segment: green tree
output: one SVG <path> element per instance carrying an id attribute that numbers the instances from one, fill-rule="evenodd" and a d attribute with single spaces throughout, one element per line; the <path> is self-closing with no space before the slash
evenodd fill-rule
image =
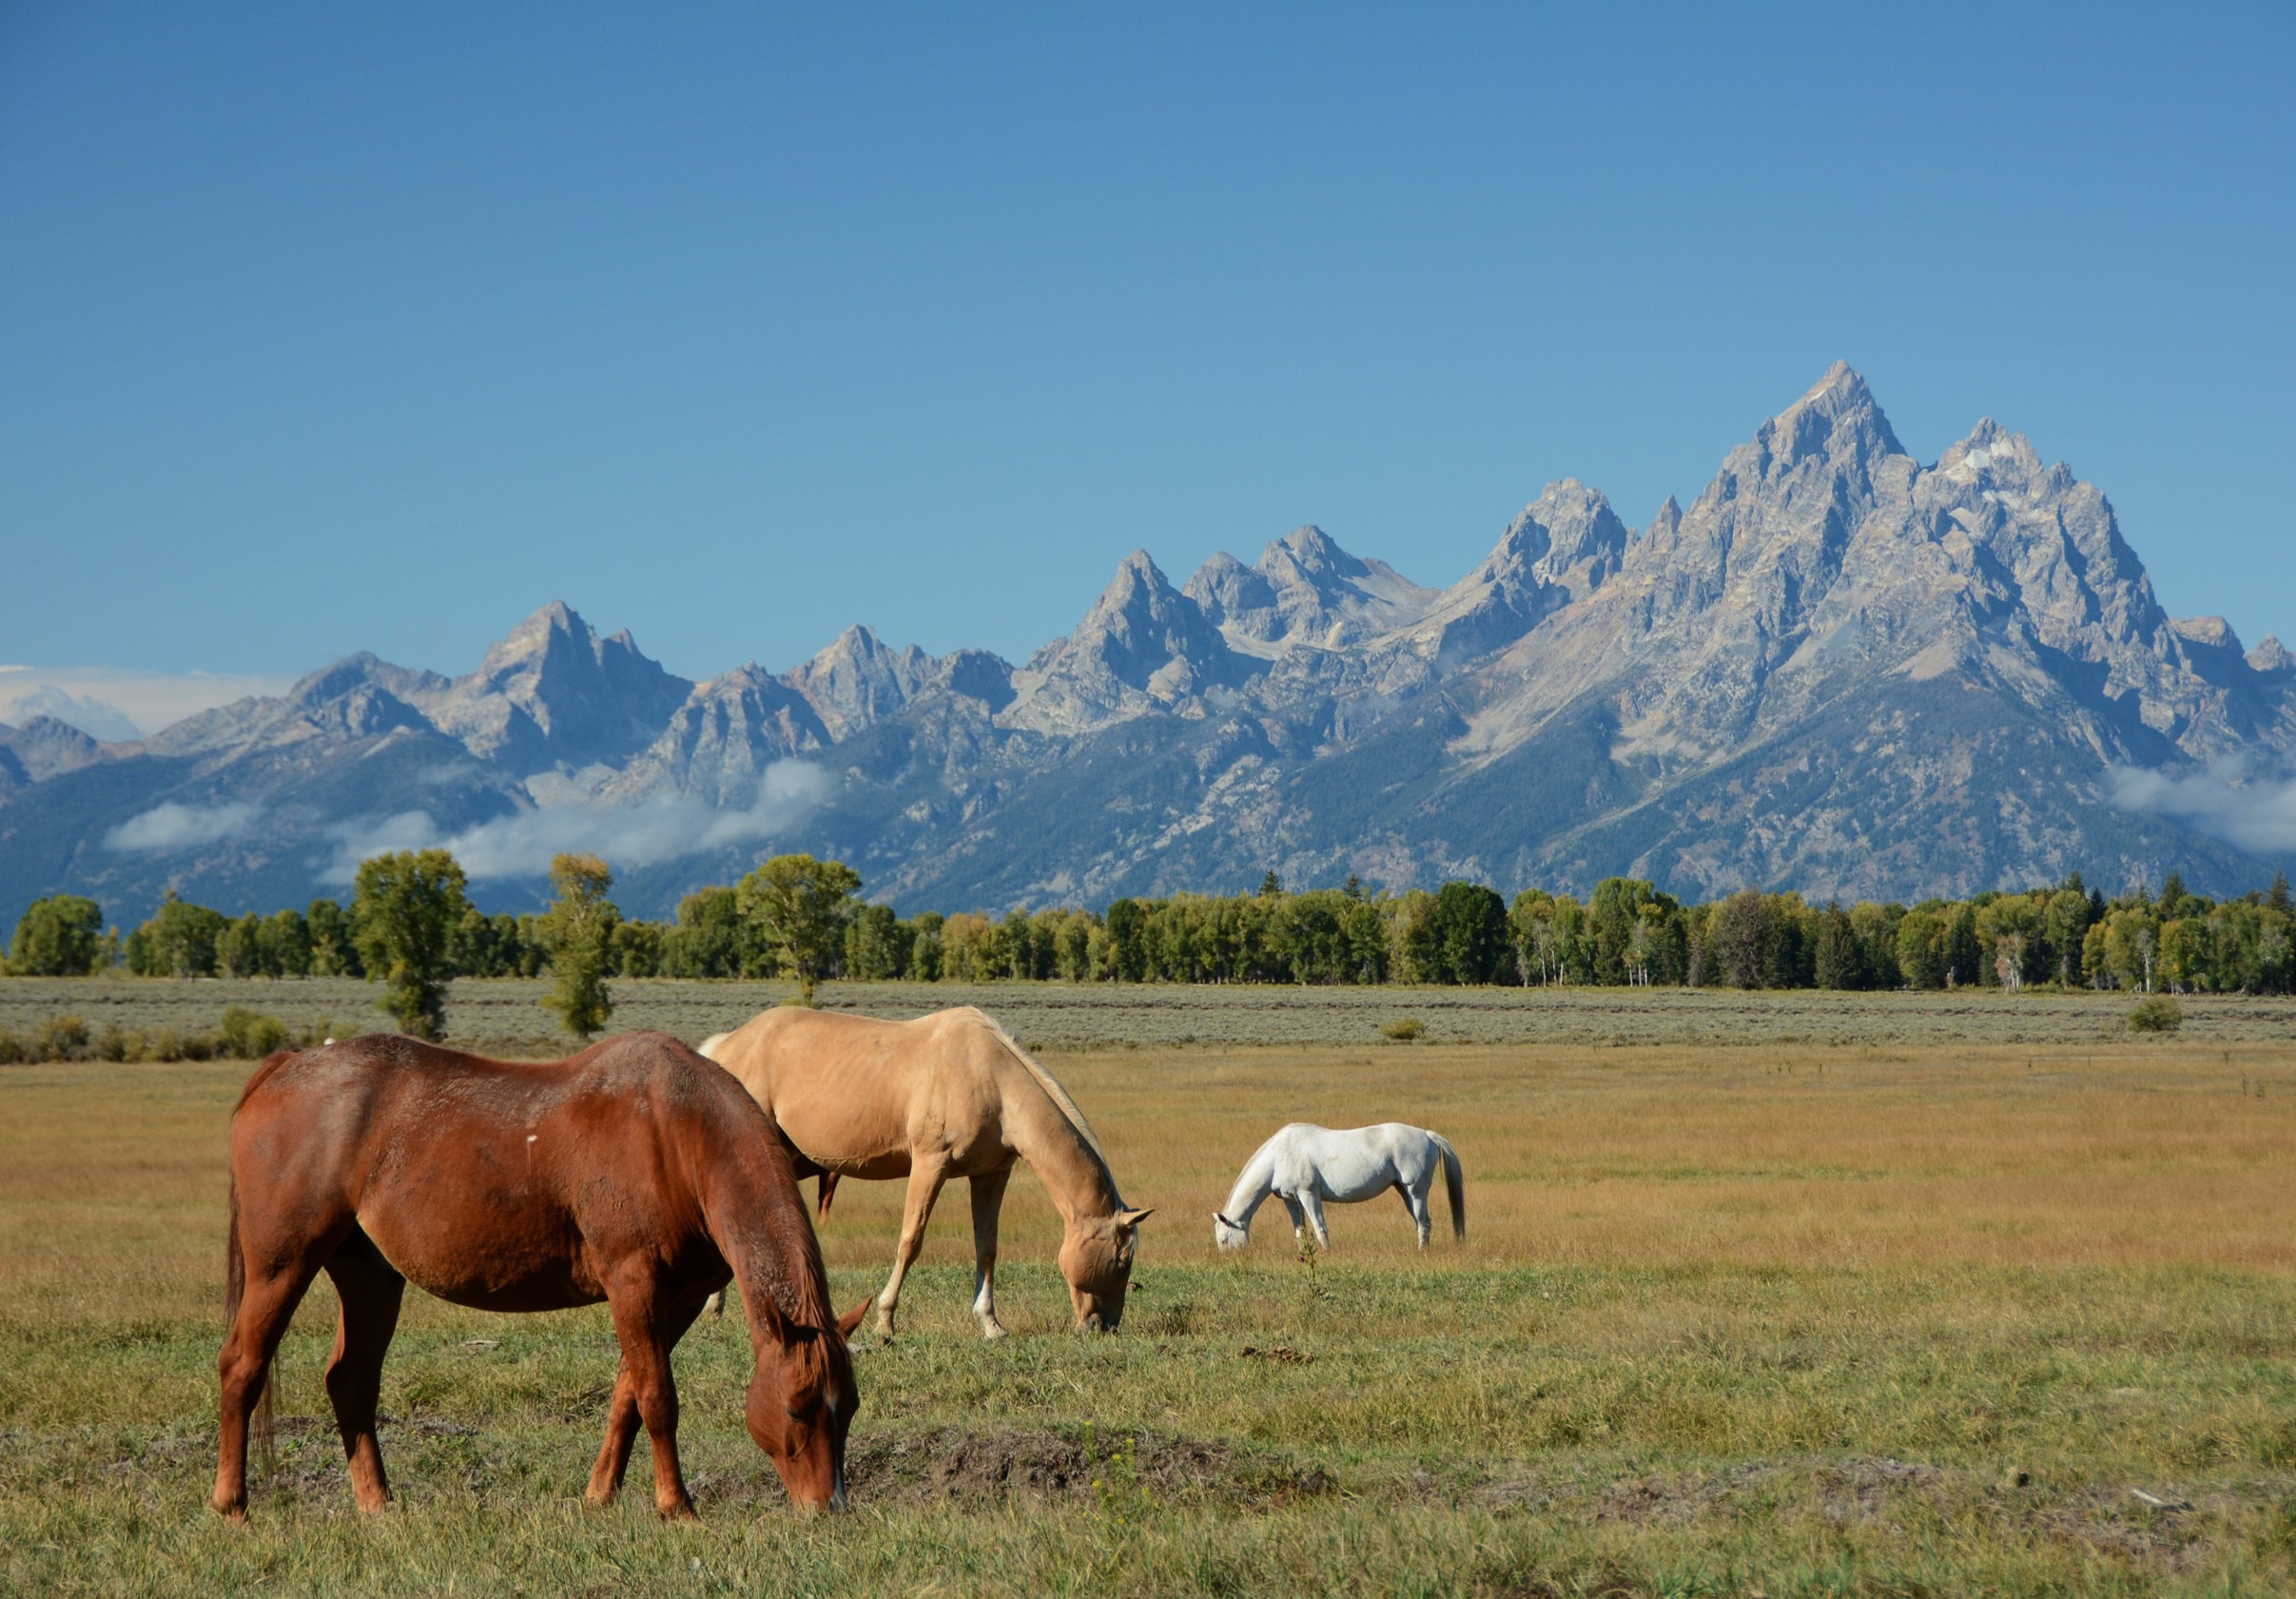
<path id="1" fill-rule="evenodd" d="M 366 974 L 385 984 L 383 1007 L 409 1035 L 435 1040 L 441 1034 L 455 933 L 469 905 L 463 870 L 448 850 L 436 848 L 377 855 L 361 864 L 356 877 L 349 922 Z"/>
<path id="2" fill-rule="evenodd" d="M 20 920 L 8 954 L 7 969 L 13 974 L 35 976 L 86 976 L 97 970 L 104 953 L 103 920 L 100 906 L 82 896 L 60 894 L 34 901 Z"/>
<path id="3" fill-rule="evenodd" d="M 169 888 L 153 917 L 131 936 L 130 972 L 145 976 L 195 977 L 215 976 L 218 965 L 218 946 L 225 927 L 224 918 L 218 911 L 183 901 Z"/>
<path id="4" fill-rule="evenodd" d="M 604 1027 L 614 1007 L 605 981 L 613 960 L 613 939 L 620 913 L 608 897 L 613 882 L 612 870 L 600 857 L 587 853 L 559 853 L 553 858 L 549 874 L 556 898 L 538 922 L 539 934 L 552 958 L 555 984 L 541 1003 L 571 1032 L 585 1040 Z"/>
<path id="5" fill-rule="evenodd" d="M 755 924 L 800 986 L 801 1003 L 811 1005 L 819 981 L 834 973 L 843 954 L 845 926 L 858 908 L 859 874 L 840 860 L 823 861 L 803 853 L 774 856 L 741 880 L 735 888 L 743 917 Z"/>
<path id="6" fill-rule="evenodd" d="M 1850 918 L 1837 901 L 1830 902 L 1820 916 L 1814 955 L 1814 982 L 1819 988 L 1844 990 L 1861 989 L 1872 985 L 1862 948 Z"/>
<path id="7" fill-rule="evenodd" d="M 871 905 L 861 908 L 846 926 L 845 968 L 848 976 L 857 981 L 886 981 L 905 976 L 914 939 L 914 928 L 900 921 L 890 906 Z"/>
<path id="8" fill-rule="evenodd" d="M 1147 910 L 1139 901 L 1130 898 L 1120 898 L 1109 904 L 1104 918 L 1111 948 L 1111 960 L 1116 980 L 1138 983 L 1146 981 L 1148 973 Z"/>
<path id="9" fill-rule="evenodd" d="M 1445 884 L 1434 898 L 1430 915 L 1436 957 L 1434 964 L 1436 981 L 1479 985 L 1499 982 L 1509 947 L 1507 907 L 1496 892 L 1480 885 L 1455 881 Z"/>
<path id="10" fill-rule="evenodd" d="M 364 971 L 351 929 L 350 921 L 341 905 L 333 899 L 313 900 L 305 914 L 310 950 L 309 972 L 315 976 L 364 976 Z"/>

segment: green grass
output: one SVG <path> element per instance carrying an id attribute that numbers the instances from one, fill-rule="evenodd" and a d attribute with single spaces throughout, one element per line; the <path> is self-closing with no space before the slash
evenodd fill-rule
<path id="1" fill-rule="evenodd" d="M 1015 1182 L 999 1298 L 1014 1338 L 988 1346 L 972 1334 L 962 1194 L 947 1198 L 904 1299 L 902 1339 L 860 1355 L 850 1515 L 799 1520 L 739 1422 L 749 1355 L 737 1315 L 698 1325 L 678 1352 L 682 1452 L 703 1524 L 658 1523 L 641 1449 L 621 1506 L 581 1508 L 615 1354 L 603 1310 L 510 1318 L 413 1296 L 385 1374 L 383 1446 L 399 1503 L 379 1520 L 354 1515 L 320 1385 L 335 1308 L 322 1287 L 283 1346 L 278 1470 L 255 1476 L 249 1528 L 228 1529 L 204 1509 L 213 1472 L 224 1121 L 245 1067 L 59 1065 L 0 1069 L 0 1592 L 1819 1594 L 2270 1593 L 2296 1589 L 2296 1160 L 2288 1048 L 2175 1045 L 2122 1042 L 2117 1054 L 1777 1049 L 1125 1050 L 1054 1060 L 1099 1125 L 1129 1199 L 1159 1204 L 1120 1335 L 1071 1336 L 1041 1191 Z M 1322 1107 L 1333 1121 L 1385 1104 L 1450 1130 L 1469 1162 L 1470 1236 L 1417 1254 L 1395 1204 L 1333 1209 L 1333 1247 L 1308 1269 L 1268 1211 L 1244 1256 L 1216 1257 L 1204 1215 L 1277 1110 Z M 898 1187 L 848 1182 L 822 1236 L 840 1304 L 881 1282 Z"/>

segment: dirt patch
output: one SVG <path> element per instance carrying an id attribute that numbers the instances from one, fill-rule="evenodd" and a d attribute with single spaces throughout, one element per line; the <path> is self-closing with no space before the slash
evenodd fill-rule
<path id="1" fill-rule="evenodd" d="M 1289 1346 L 1276 1346 L 1265 1349 L 1247 1344 L 1238 1351 L 1239 1357 L 1260 1359 L 1281 1364 L 1305 1366 L 1313 1363 L 1317 1357 L 1313 1353 L 1296 1350 Z"/>
<path id="2" fill-rule="evenodd" d="M 1333 1482 L 1322 1470 L 1299 1471 L 1284 1462 L 1220 1443 L 1141 1432 L 1080 1437 L 1046 1431 L 1007 1429 L 989 1432 L 946 1430 L 858 1441 L 849 1448 L 846 1475 L 855 1497 L 878 1503 L 1002 1504 L 1016 1501 L 1212 1500 L 1252 1506 L 1274 1506 L 1329 1492 Z"/>
<path id="3" fill-rule="evenodd" d="M 1888 1505 L 1938 1490 L 1946 1479 L 1939 1468 L 1883 1457 L 1859 1457 L 1838 1461 L 1812 1460 L 1755 1461 L 1713 1472 L 1635 1473 L 1603 1482 L 1582 1476 L 1528 1471 L 1497 1475 L 1474 1490 L 1475 1498 L 1497 1507 L 1577 1511 L 1597 1520 L 1640 1525 L 1682 1525 L 1708 1517 L 1732 1517 L 1782 1502 L 1803 1502 L 1834 1525 L 1878 1520 Z"/>

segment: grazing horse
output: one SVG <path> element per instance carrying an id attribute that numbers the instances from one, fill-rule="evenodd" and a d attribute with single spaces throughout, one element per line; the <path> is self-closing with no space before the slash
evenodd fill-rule
<path id="1" fill-rule="evenodd" d="M 1306 1122 L 1284 1125 L 1257 1150 L 1244 1168 L 1223 1209 L 1214 1213 L 1214 1239 L 1221 1251 L 1239 1251 L 1248 1241 L 1252 1215 L 1273 1194 L 1281 1199 L 1292 1219 L 1295 1237 L 1312 1225 L 1318 1246 L 1330 1246 L 1322 1202 L 1359 1202 L 1391 1189 L 1401 1194 L 1416 1226 L 1419 1248 L 1425 1249 L 1430 1237 L 1430 1195 L 1438 1165 L 1444 1172 L 1455 1238 L 1465 1238 L 1464 1180 L 1459 1157 L 1450 1142 L 1436 1134 L 1405 1124 L 1391 1123 L 1337 1131 Z"/>
<path id="2" fill-rule="evenodd" d="M 261 1399 L 267 1432 L 270 1368 L 282 1332 L 317 1273 L 327 1272 L 341 1300 L 341 1324 L 324 1379 L 348 1457 L 348 1474 L 359 1510 L 377 1512 L 390 1498 L 376 1432 L 381 1369 L 407 1279 L 450 1302 L 495 1311 L 532 1313 L 607 1301 L 622 1351 L 603 1444 L 587 1489 L 589 1502 L 604 1505 L 618 1492 L 640 1419 L 652 1439 L 656 1508 L 665 1516 L 693 1516 L 678 1465 L 671 1351 L 711 1293 L 733 1279 L 748 1308 L 755 1366 L 747 1399 L 747 1426 L 802 1508 L 843 1507 L 846 1435 L 858 1400 L 845 1336 L 866 1311 L 866 1300 L 841 1323 L 829 1312 L 825 1273 L 788 1160 L 757 1107 L 730 1078 L 671 1037 L 644 1032 L 609 1039 L 562 1063 L 509 1063 L 479 1058 L 387 1034 L 268 1058 L 249 1080 L 232 1118 L 225 1339 L 221 1355 L 221 1448 L 213 1509 L 243 1521 L 249 1422 Z"/>
<path id="3" fill-rule="evenodd" d="M 798 1175 L 820 1174 L 820 1210 L 826 1216 L 838 1178 L 907 1179 L 905 1213 L 891 1276 L 877 1298 L 879 1333 L 892 1337 L 901 1285 L 920 1251 L 927 1219 L 943 1185 L 960 1175 L 969 1180 L 977 1265 L 974 1315 L 985 1338 L 1004 1336 L 992 1298 L 999 1216 L 1014 1162 L 1024 1160 L 1035 1170 L 1066 1227 L 1059 1258 L 1080 1330 L 1115 1331 L 1121 1317 L 1139 1228 L 1150 1210 L 1125 1208 L 1099 1143 L 1073 1101 L 1049 1072 L 982 1011 L 963 1006 L 899 1023 L 787 1006 L 765 1011 L 735 1031 L 707 1039 L 701 1048 L 746 1085 L 793 1151 Z"/>

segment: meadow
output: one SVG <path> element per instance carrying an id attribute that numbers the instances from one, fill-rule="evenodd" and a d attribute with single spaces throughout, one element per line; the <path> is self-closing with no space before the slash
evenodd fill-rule
<path id="1" fill-rule="evenodd" d="M 378 1521 L 354 1516 L 318 1377 L 333 1333 L 332 1297 L 315 1293 L 284 1348 L 278 1470 L 257 1477 L 247 1531 L 209 1516 L 225 1119 L 245 1065 L 65 1063 L 0 1069 L 0 1591 L 1408 1593 L 1411 1594 L 2277 1592 L 2296 1585 L 2296 1030 L 2285 1006 L 2202 1001 L 2179 1036 L 2142 1041 L 2113 1030 L 2127 1004 L 2076 996 L 1525 995 L 1142 989 L 1096 1005 L 1097 991 L 1017 984 L 981 991 L 827 988 L 830 1003 L 981 1001 L 1038 1045 L 1096 1122 L 1130 1203 L 1157 1205 L 1121 1333 L 1070 1336 L 1050 1206 L 1024 1173 L 1007 1201 L 999 1303 L 1016 1337 L 988 1346 L 972 1334 L 963 1193 L 944 1199 L 895 1342 L 861 1353 L 849 1515 L 799 1521 L 738 1420 L 749 1355 L 737 1316 L 699 1324 L 679 1351 L 682 1448 L 703 1525 L 656 1522 L 642 1451 L 621 1506 L 580 1507 L 615 1356 L 603 1311 L 506 1318 L 412 1297 L 385 1375 L 383 1444 L 399 1504 Z M 1333 1209 L 1332 1250 L 1302 1261 L 1274 1206 L 1240 1258 L 1215 1255 L 1208 1220 L 1249 1151 L 1280 1121 L 1397 1119 L 1447 1132 L 1468 1165 L 1469 1238 L 1416 1252 L 1399 1202 Z M 896 1227 L 898 1185 L 846 1183 L 821 1237 L 841 1304 L 879 1285 Z M 730 985 L 632 985 L 617 1023 L 715 1031 Z M 1432 1043 L 1388 1043 L 1377 1023 L 1420 1017 Z"/>

